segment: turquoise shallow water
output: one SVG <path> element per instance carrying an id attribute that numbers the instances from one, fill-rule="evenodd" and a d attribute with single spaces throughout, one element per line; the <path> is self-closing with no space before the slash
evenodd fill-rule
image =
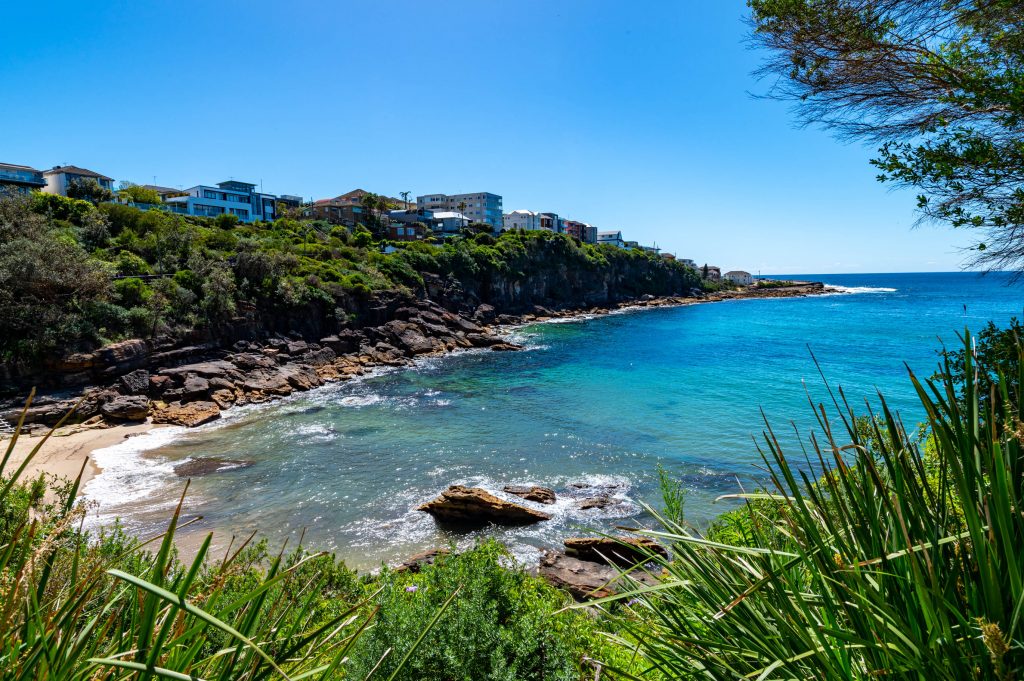
<path id="1" fill-rule="evenodd" d="M 518 353 L 471 352 L 428 361 L 413 369 L 395 371 L 297 396 L 276 404 L 237 410 L 221 422 L 188 433 L 166 428 L 97 454 L 104 471 L 85 490 L 99 505 L 91 521 L 104 524 L 119 515 L 137 532 L 158 529 L 185 483 L 171 472 L 173 464 L 189 457 L 214 456 L 253 460 L 255 465 L 193 479 L 187 511 L 204 516 L 190 531 L 217 530 L 220 539 L 256 529 L 274 541 L 305 531 L 306 545 L 335 550 L 354 566 L 366 569 L 442 542 L 470 543 L 477 534 L 449 533 L 414 508 L 452 483 L 464 483 L 499 491 L 504 484 L 535 483 L 553 487 L 561 494 L 551 521 L 526 528 L 488 531 L 506 540 L 526 562 L 536 556 L 536 549 L 582 529 L 645 521 L 637 502 L 657 500 L 655 467 L 659 462 L 687 484 L 689 518 L 701 523 L 728 507 L 714 497 L 758 485 L 760 459 L 753 441 L 764 428 L 760 409 L 793 446 L 793 424 L 806 436 L 814 420 L 806 399 L 827 397 L 811 356 L 812 350 L 827 377 L 860 405 L 880 388 L 908 423 L 921 419 L 903 362 L 923 376 L 936 369 L 939 337 L 952 345 L 966 324 L 977 330 L 990 319 L 1002 323 L 1021 312 L 1024 299 L 1003 275 L 953 274 L 814 275 L 846 292 L 821 297 L 740 301 L 623 313 L 574 322 L 538 324 L 515 332 L 530 351 Z M 615 503 L 603 510 L 579 510 L 580 499 L 597 494 L 609 494 Z"/>

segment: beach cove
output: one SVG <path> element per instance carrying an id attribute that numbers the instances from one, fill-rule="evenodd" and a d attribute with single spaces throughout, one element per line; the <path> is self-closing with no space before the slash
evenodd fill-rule
<path id="1" fill-rule="evenodd" d="M 274 542 L 305 532 L 308 545 L 335 551 L 353 566 L 368 569 L 447 542 L 468 546 L 482 533 L 450 534 L 414 508 L 451 484 L 478 485 L 499 493 L 505 484 L 544 484 L 560 494 L 550 522 L 494 532 L 528 563 L 540 549 L 586 529 L 644 522 L 639 502 L 657 502 L 655 467 L 659 463 L 687 483 L 689 518 L 701 523 L 727 508 L 715 496 L 759 485 L 757 452 L 751 437 L 760 430 L 759 405 L 781 432 L 790 419 L 809 426 L 806 388 L 818 401 L 824 396 L 808 345 L 833 383 L 841 383 L 854 400 L 871 399 L 876 385 L 909 420 L 917 419 L 902 360 L 925 377 L 935 368 L 937 335 L 952 343 L 959 328 L 1013 315 L 1020 304 L 998 276 L 956 275 L 847 275 L 825 278 L 841 295 L 627 311 L 588 319 L 553 320 L 520 328 L 511 338 L 528 349 L 517 353 L 470 352 L 421 360 L 412 368 L 385 370 L 267 404 L 229 410 L 220 421 L 195 429 L 161 428 L 95 453 L 103 473 L 85 486 L 86 498 L 99 504 L 88 522 L 98 527 L 119 516 L 140 533 L 158 530 L 185 483 L 172 469 L 182 461 L 205 457 L 252 460 L 253 465 L 193 478 L 186 510 L 205 518 L 189 530 L 215 531 L 222 540 L 257 529 Z M 616 502 L 602 509 L 579 510 L 579 500 L 604 493 Z M 857 322 L 837 336 L 833 327 L 839 315 L 853 315 Z M 893 325 L 912 312 L 916 325 Z"/>

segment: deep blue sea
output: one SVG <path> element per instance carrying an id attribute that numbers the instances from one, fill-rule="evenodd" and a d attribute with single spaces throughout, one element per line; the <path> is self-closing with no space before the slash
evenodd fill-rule
<path id="1" fill-rule="evenodd" d="M 817 297 L 734 301 L 666 309 L 638 310 L 578 321 L 536 324 L 513 332 L 530 349 L 520 353 L 466 352 L 307 393 L 274 404 L 236 410 L 217 423 L 192 431 L 161 429 L 96 454 L 104 471 L 86 487 L 86 495 L 100 503 L 91 520 L 101 524 L 121 516 L 134 531 L 154 531 L 166 520 L 183 487 L 172 466 L 189 457 L 216 456 L 255 461 L 255 465 L 194 478 L 185 507 L 204 518 L 188 531 L 216 531 L 218 544 L 256 530 L 276 543 L 305 531 L 305 545 L 334 550 L 356 568 L 368 569 L 438 544 L 471 542 L 480 534 L 445 531 L 415 507 L 455 482 L 500 491 L 505 484 L 535 483 L 554 488 L 559 495 L 552 520 L 532 527 L 484 531 L 504 539 L 526 563 L 536 558 L 537 550 L 583 529 L 646 521 L 638 502 L 658 503 L 656 467 L 659 463 L 686 484 L 688 519 L 700 525 L 730 506 L 716 496 L 757 486 L 762 479 L 758 447 L 766 416 L 795 457 L 815 425 L 810 403 L 828 399 L 811 353 L 834 388 L 841 386 L 854 405 L 877 404 L 879 390 L 909 425 L 922 418 L 904 364 L 923 377 L 936 371 L 940 344 L 956 345 L 966 326 L 976 332 L 990 320 L 1002 325 L 1024 309 L 1024 290 L 999 274 L 948 273 L 938 274 L 798 275 L 836 286 L 835 294 Z M 579 510 L 581 499 L 607 494 L 613 502 L 606 509 Z"/>

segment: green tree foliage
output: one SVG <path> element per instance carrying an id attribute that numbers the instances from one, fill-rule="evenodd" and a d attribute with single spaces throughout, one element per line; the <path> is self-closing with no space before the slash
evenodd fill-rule
<path id="1" fill-rule="evenodd" d="M 802 123 L 823 125 L 847 139 L 883 142 L 875 164 L 881 171 L 879 180 L 919 189 L 918 205 L 923 217 L 982 231 L 973 262 L 993 268 L 1021 269 L 1024 260 L 1024 4 L 1014 0 L 750 0 L 754 40 L 770 54 L 760 74 L 773 80 L 769 96 L 794 101 Z"/>
<path id="2" fill-rule="evenodd" d="M 33 199 L 14 197 L 0 201 L 0 356 L 4 361 L 19 360 L 28 361 L 60 348 L 73 347 L 81 340 L 92 337 L 96 330 L 89 315 L 93 305 L 107 297 L 111 275 L 104 264 L 88 256 L 79 243 L 72 227 L 46 218 L 30 209 Z"/>
<path id="3" fill-rule="evenodd" d="M 640 252 L 579 244 L 566 236 L 547 233 L 518 233 L 494 237 L 483 232 L 471 238 L 455 238 L 440 246 L 419 242 L 399 243 L 394 253 L 382 254 L 371 230 L 359 225 L 353 232 L 319 222 L 281 218 L 270 224 L 238 224 L 234 217 L 200 218 L 109 203 L 94 207 L 89 202 L 50 195 L 36 195 L 4 202 L 13 229 L 35 249 L 21 248 L 11 241 L 4 245 L 16 260 L 36 251 L 40 272 L 50 268 L 70 286 L 79 272 L 74 266 L 57 264 L 74 253 L 79 267 L 95 271 L 106 281 L 108 273 L 121 278 L 113 288 L 84 288 L 85 298 L 54 289 L 41 319 L 56 320 L 45 339 L 30 337 L 39 327 L 18 322 L 16 314 L 8 318 L 5 358 L 29 359 L 133 336 L 167 333 L 184 335 L 199 330 L 215 334 L 229 324 L 242 306 L 270 315 L 309 314 L 313 305 L 319 314 L 348 317 L 376 292 L 384 291 L 421 292 L 426 272 L 486 298 L 489 284 L 498 277 L 517 279 L 548 276 L 557 271 L 576 270 L 582 275 L 609 270 L 624 294 L 664 293 L 700 287 L 694 272 Z M 11 301 L 34 300 L 14 274 L 3 280 L 1 294 Z M 41 255 L 53 240 L 61 241 L 54 261 Z"/>
<path id="4" fill-rule="evenodd" d="M 154 205 L 162 203 L 162 199 L 159 193 L 155 190 L 144 187 L 140 185 L 129 183 L 123 183 L 117 192 L 119 196 L 129 202 L 139 204 L 149 204 Z"/>
<path id="5" fill-rule="evenodd" d="M 112 201 L 114 198 L 114 193 L 110 190 L 102 186 L 94 179 L 78 179 L 74 180 L 68 184 L 66 191 L 69 198 L 87 201 L 94 204 L 102 202 Z"/>

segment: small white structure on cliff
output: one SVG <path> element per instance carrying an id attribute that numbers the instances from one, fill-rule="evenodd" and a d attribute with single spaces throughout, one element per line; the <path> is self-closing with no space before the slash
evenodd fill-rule
<path id="1" fill-rule="evenodd" d="M 723 278 L 728 281 L 736 284 L 745 285 L 751 285 L 754 281 L 752 276 L 749 272 L 743 271 L 729 271 L 724 274 Z"/>

